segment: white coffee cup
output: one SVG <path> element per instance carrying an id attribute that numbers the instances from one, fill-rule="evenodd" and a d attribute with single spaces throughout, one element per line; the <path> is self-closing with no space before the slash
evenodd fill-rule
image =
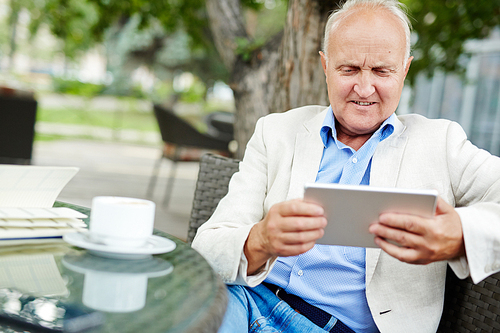
<path id="1" fill-rule="evenodd" d="M 154 226 L 155 206 L 154 202 L 147 200 L 123 197 L 103 196 L 93 198 L 90 217 L 89 229 L 89 233 L 92 240 L 111 246 L 130 247 L 139 247 L 145 245 L 148 238 L 152 235 Z"/>

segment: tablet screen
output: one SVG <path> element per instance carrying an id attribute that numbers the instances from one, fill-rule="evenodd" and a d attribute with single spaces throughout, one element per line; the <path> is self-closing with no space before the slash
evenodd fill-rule
<path id="1" fill-rule="evenodd" d="M 378 247 L 374 242 L 374 236 L 368 232 L 369 225 L 378 220 L 378 216 L 384 212 L 390 212 L 412 214 L 424 217 L 432 217 L 435 211 L 438 193 L 436 190 L 431 190 L 391 188 L 386 188 L 358 185 L 347 185 L 310 183 L 305 185 L 304 200 L 308 202 L 315 202 L 324 208 L 326 217 L 328 221 L 324 236 L 315 243 L 320 244 L 365 247 Z"/>

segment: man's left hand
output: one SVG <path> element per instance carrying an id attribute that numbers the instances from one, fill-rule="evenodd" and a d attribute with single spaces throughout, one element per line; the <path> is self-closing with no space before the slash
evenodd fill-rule
<path id="1" fill-rule="evenodd" d="M 465 254 L 465 250 L 462 227 L 460 218 L 455 209 L 441 198 L 438 198 L 436 212 L 434 218 L 423 218 L 419 216 L 393 213 L 384 213 L 379 216 L 379 221 L 369 227 L 369 232 L 375 235 L 375 243 L 385 252 L 401 261 L 414 264 L 427 264 L 433 262 L 452 259 L 456 258 Z M 393 242 L 399 244 L 394 246 Z"/>

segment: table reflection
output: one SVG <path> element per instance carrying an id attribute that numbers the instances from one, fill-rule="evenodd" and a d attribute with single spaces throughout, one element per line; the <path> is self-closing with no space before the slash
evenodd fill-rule
<path id="1" fill-rule="evenodd" d="M 44 253 L 40 254 L 32 254 L 8 255 L 0 256 L 0 288 L 9 288 L 16 289 L 34 296 L 47 296 L 66 295 L 68 291 L 59 271 L 53 254 L 49 253 Z"/>
<path id="2" fill-rule="evenodd" d="M 160 258 L 152 257 L 136 260 L 119 260 L 100 257 L 84 252 L 77 254 L 67 254 L 62 258 L 62 262 L 65 267 L 71 270 L 85 275 L 84 279 L 82 299 L 83 304 L 89 307 L 97 310 L 106 312 L 123 313 L 137 311 L 145 307 L 148 282 L 149 278 L 164 276 L 172 272 L 174 268 L 171 263 Z"/>
<path id="3" fill-rule="evenodd" d="M 135 333 L 139 332 L 158 333 L 212 333 L 217 332 L 225 311 L 227 302 L 227 295 L 225 286 L 205 260 L 187 244 L 174 237 L 155 230 L 155 234 L 172 240 L 177 245 L 173 251 L 152 256 L 138 260 L 121 260 L 96 256 L 84 249 L 72 246 L 62 241 L 55 242 L 14 246 L 0 246 L 0 288 L 8 288 L 20 294 L 10 294 L 14 297 L 8 307 L 11 310 L 20 308 L 19 297 L 32 297 L 45 299 L 64 308 L 78 309 L 90 314 L 100 314 L 103 320 L 103 324 L 90 330 L 94 333 Z M 34 333 L 40 331 L 23 325 L 19 326 L 0 319 L 0 333 Z M 37 307 L 32 314 L 38 318 L 47 321 L 55 308 L 49 304 Z M 88 295 L 94 295 L 94 300 Z"/>

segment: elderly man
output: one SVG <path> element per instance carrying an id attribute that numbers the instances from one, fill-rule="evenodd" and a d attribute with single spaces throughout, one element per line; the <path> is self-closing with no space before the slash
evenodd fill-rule
<path id="1" fill-rule="evenodd" d="M 193 245 L 212 265 L 229 285 L 230 303 L 221 331 L 230 332 L 264 331 L 269 332 L 435 332 L 442 312 L 446 267 L 450 266 L 460 279 L 470 275 L 476 283 L 500 269 L 500 159 L 472 145 L 458 124 L 443 120 L 430 120 L 417 115 L 395 116 L 395 112 L 411 61 L 409 21 L 397 0 L 348 0 L 339 11 L 332 14 L 325 29 L 324 52 L 320 53 L 328 87 L 330 107 L 309 106 L 267 116 L 259 120 L 238 171 L 231 181 L 228 194 L 220 203 L 212 218 L 199 229 Z M 302 201 L 304 183 L 315 182 L 410 188 L 436 188 L 440 196 L 434 218 L 427 218 L 401 214 L 382 214 L 369 230 L 379 248 L 364 248 L 316 245 L 327 222 L 322 207 Z"/>

